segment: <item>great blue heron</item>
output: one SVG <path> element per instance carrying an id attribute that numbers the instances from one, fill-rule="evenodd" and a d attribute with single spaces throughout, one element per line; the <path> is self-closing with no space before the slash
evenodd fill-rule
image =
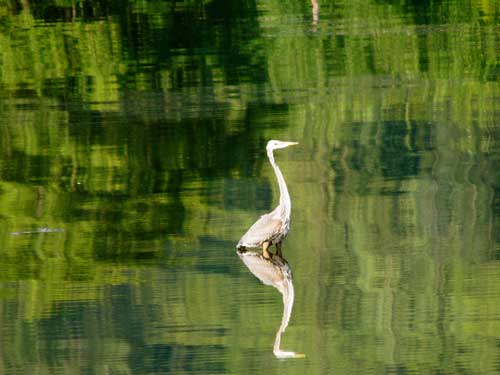
<path id="1" fill-rule="evenodd" d="M 290 230 L 291 201 L 284 178 L 279 168 L 275 162 L 273 152 L 274 150 L 298 144 L 297 142 L 287 142 L 275 140 L 270 140 L 266 145 L 267 155 L 276 175 L 278 181 L 280 193 L 280 198 L 279 205 L 271 212 L 260 217 L 240 239 L 237 246 L 238 249 L 253 248 L 262 247 L 262 254 L 267 259 L 271 259 L 272 255 L 268 250 L 273 243 L 276 247 L 276 254 L 281 256 L 281 243 Z"/>

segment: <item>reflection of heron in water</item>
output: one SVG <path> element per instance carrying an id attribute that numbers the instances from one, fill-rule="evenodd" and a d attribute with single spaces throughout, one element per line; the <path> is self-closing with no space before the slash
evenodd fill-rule
<path id="1" fill-rule="evenodd" d="M 284 306 L 281 324 L 276 334 L 273 350 L 274 355 L 278 358 L 282 359 L 287 358 L 305 358 L 304 354 L 291 351 L 284 351 L 280 349 L 281 337 L 288 325 L 292 311 L 294 300 L 294 289 L 292 281 L 292 272 L 290 267 L 286 260 L 276 253 L 271 259 L 265 258 L 263 254 L 242 249 L 238 249 L 237 253 L 242 261 L 255 276 L 265 284 L 272 286 L 279 290 L 283 297 L 283 304 Z"/>
<path id="2" fill-rule="evenodd" d="M 280 193 L 280 201 L 278 206 L 271 212 L 260 217 L 240 239 L 237 248 L 243 250 L 250 248 L 262 247 L 264 257 L 271 260 L 272 254 L 268 252 L 268 249 L 273 243 L 276 247 L 276 254 L 281 256 L 281 242 L 288 233 L 290 229 L 291 202 L 285 181 L 281 172 L 274 160 L 273 150 L 283 148 L 297 144 L 297 142 L 286 142 L 274 140 L 270 140 L 267 144 L 266 149 L 269 160 L 274 170 L 278 181 Z"/>

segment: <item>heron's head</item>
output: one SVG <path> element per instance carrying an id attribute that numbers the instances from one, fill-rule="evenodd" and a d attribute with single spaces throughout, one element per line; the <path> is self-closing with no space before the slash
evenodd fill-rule
<path id="1" fill-rule="evenodd" d="M 296 145 L 299 143 L 297 142 L 290 142 L 275 140 L 270 140 L 267 144 L 266 148 L 268 151 L 277 149 L 284 148 L 294 145 Z"/>

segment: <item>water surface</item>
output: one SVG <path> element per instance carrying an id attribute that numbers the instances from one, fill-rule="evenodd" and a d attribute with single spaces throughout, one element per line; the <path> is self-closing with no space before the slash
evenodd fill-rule
<path id="1" fill-rule="evenodd" d="M 0 16 L 0 373 L 7 374 L 282 374 L 500 374 L 499 109 L 500 38 L 498 1 L 342 1 L 320 4 L 317 15 L 307 0 L 228 2 L 216 1 L 187 2 L 154 1 L 103 2 L 7 2 Z M 236 255 L 235 243 L 256 219 L 279 202 L 279 190 L 264 150 L 268 139 L 299 141 L 299 147 L 276 151 L 276 159 L 288 183 L 292 202 L 292 229 L 282 248 L 293 273 L 294 306 L 280 346 L 306 354 L 305 358 L 279 360 L 272 353 L 283 312 L 282 295 L 254 277 Z"/>

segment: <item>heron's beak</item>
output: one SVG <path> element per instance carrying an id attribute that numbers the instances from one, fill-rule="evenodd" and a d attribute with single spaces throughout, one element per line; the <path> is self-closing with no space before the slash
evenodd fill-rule
<path id="1" fill-rule="evenodd" d="M 300 144 L 297 142 L 286 142 L 286 147 L 296 145 Z"/>

